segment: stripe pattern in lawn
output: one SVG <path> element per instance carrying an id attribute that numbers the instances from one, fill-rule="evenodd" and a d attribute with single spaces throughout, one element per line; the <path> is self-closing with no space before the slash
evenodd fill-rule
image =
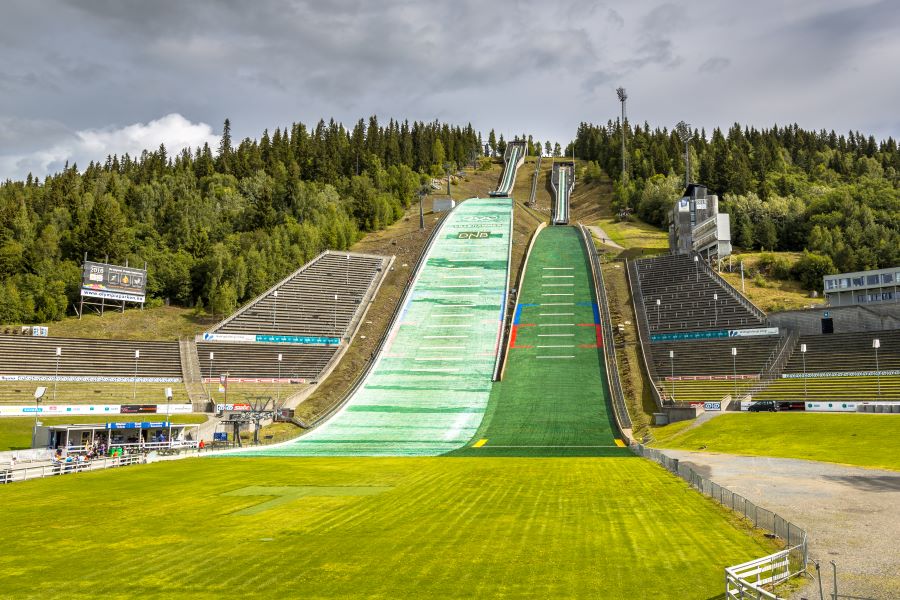
<path id="1" fill-rule="evenodd" d="M 332 419 L 295 441 L 249 452 L 253 454 L 310 456 L 319 455 L 409 456 L 442 454 L 464 445 L 472 437 L 481 421 L 489 399 L 506 291 L 512 208 L 509 198 L 471 199 L 458 206 L 444 221 L 406 300 L 401 316 L 390 332 L 385 348 L 362 387 Z"/>
<path id="2" fill-rule="evenodd" d="M 530 253 L 511 329 L 503 381 L 495 383 L 487 416 L 469 446 L 458 453 L 476 456 L 604 456 L 627 455 L 629 451 L 616 443 L 615 429 L 609 413 L 609 395 L 603 357 L 602 332 L 590 265 L 579 233 L 574 227 L 553 227 L 541 230 Z"/>

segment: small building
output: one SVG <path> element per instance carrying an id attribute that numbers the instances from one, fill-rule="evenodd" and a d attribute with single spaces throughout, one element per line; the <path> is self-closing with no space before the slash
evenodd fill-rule
<path id="1" fill-rule="evenodd" d="M 844 306 L 870 304 L 900 302 L 900 267 L 883 269 L 823 276 L 823 286 L 826 303 L 831 306 Z"/>
<path id="2" fill-rule="evenodd" d="M 108 447 L 121 447 L 127 450 L 157 450 L 175 448 L 195 447 L 198 442 L 199 424 L 177 424 L 166 421 L 144 422 L 113 422 L 93 424 L 69 424 L 37 426 L 35 436 L 34 448 L 62 449 L 67 452 L 78 452 L 102 444 Z"/>
<path id="3" fill-rule="evenodd" d="M 710 261 L 723 258 L 730 255 L 732 251 L 730 231 L 730 219 L 728 213 L 718 213 L 718 195 L 708 193 L 706 186 L 698 184 L 689 184 L 686 189 L 682 198 L 678 200 L 670 214 L 669 239 L 670 250 L 675 254 L 690 254 L 696 252 Z"/>

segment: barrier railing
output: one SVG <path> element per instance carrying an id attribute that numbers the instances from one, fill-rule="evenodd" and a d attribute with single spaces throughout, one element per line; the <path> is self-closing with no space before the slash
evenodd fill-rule
<path id="1" fill-rule="evenodd" d="M 758 600 L 779 598 L 772 590 L 766 589 L 806 570 L 808 559 L 808 544 L 806 531 L 775 513 L 759 506 L 740 495 L 704 477 L 688 466 L 656 449 L 648 448 L 642 444 L 632 444 L 631 449 L 638 455 L 653 461 L 684 480 L 693 488 L 751 521 L 754 527 L 768 531 L 785 542 L 788 548 L 762 558 L 725 568 L 726 582 L 726 599 Z"/>
<path id="2" fill-rule="evenodd" d="M 122 466 L 146 463 L 146 457 L 142 453 L 122 456 L 103 458 L 97 458 L 83 462 L 56 462 L 52 464 L 6 468 L 0 468 L 0 484 L 17 482 L 26 480 L 60 475 L 93 471 Z"/>
<path id="3" fill-rule="evenodd" d="M 631 429 L 632 425 L 625 401 L 618 370 L 618 364 L 613 336 L 613 332 L 600 259 L 590 231 L 583 225 L 579 223 L 579 228 L 591 265 L 594 275 L 595 292 L 601 316 L 601 323 L 603 334 L 603 350 L 608 382 L 613 399 L 613 412 L 620 430 Z"/>

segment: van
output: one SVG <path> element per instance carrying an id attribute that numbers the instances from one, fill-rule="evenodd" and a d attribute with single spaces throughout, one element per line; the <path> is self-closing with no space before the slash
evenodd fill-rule
<path id="1" fill-rule="evenodd" d="M 760 401 L 754 402 L 748 407 L 748 412 L 776 412 L 778 409 L 776 402 L 769 400 Z"/>

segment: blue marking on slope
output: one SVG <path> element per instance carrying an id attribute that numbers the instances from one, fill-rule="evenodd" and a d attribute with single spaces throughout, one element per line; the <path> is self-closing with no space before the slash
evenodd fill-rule
<path id="1" fill-rule="evenodd" d="M 538 304 L 532 303 L 525 303 L 523 304 L 518 304 L 514 316 L 513 324 L 517 326 L 520 322 L 520 318 L 523 307 L 529 307 L 538 306 Z"/>
<path id="2" fill-rule="evenodd" d="M 575 304 L 578 306 L 591 306 L 593 312 L 594 320 L 594 324 L 599 324 L 601 323 L 600 319 L 598 303 L 594 302 L 583 301 Z"/>

